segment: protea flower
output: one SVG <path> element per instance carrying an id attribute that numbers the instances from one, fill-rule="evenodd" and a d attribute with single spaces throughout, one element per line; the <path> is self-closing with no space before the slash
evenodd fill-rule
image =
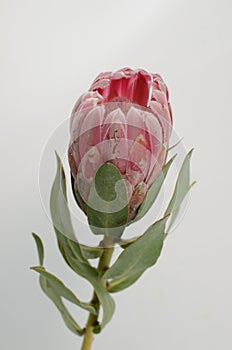
<path id="1" fill-rule="evenodd" d="M 169 99 L 168 90 L 160 75 L 156 74 L 150 74 L 143 70 L 133 70 L 129 68 L 125 68 L 114 73 L 110 72 L 102 73 L 95 79 L 88 92 L 82 95 L 76 103 L 72 112 L 70 129 L 71 133 L 71 140 L 69 148 L 69 160 L 76 198 L 81 208 L 85 211 L 91 184 L 98 168 L 105 163 L 111 163 L 118 169 L 126 183 L 129 206 L 129 221 L 134 218 L 139 207 L 143 201 L 149 188 L 158 176 L 166 160 L 168 145 L 172 127 L 172 117 Z"/>

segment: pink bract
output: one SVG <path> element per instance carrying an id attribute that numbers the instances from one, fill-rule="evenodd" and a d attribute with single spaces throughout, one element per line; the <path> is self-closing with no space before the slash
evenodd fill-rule
<path id="1" fill-rule="evenodd" d="M 129 68 L 124 68 L 114 73 L 110 72 L 102 73 L 95 79 L 88 92 L 82 95 L 73 108 L 70 125 L 71 139 L 68 153 L 71 171 L 79 204 L 84 211 L 91 185 L 98 168 L 105 163 L 112 163 L 117 167 L 125 181 L 127 188 L 129 204 L 129 218 L 134 219 L 137 210 L 143 201 L 148 189 L 158 176 L 166 160 L 168 144 L 172 128 L 172 118 L 168 90 L 161 76 L 157 74 L 150 74 L 144 70 L 133 70 Z"/>

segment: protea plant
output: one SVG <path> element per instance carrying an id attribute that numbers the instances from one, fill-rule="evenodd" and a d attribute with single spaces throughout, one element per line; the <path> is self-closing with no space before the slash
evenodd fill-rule
<path id="1" fill-rule="evenodd" d="M 127 240 L 120 237 L 127 226 L 143 217 L 155 201 L 174 158 L 168 159 L 169 140 L 172 130 L 172 118 L 168 90 L 162 78 L 157 74 L 150 74 L 143 70 L 134 70 L 125 68 L 113 73 L 109 72 L 100 74 L 95 80 L 87 93 L 80 97 L 73 110 L 70 123 L 71 137 L 68 152 L 72 181 L 73 192 L 78 204 L 87 216 L 89 225 L 93 233 L 104 236 L 98 246 L 90 247 L 81 244 L 75 234 L 67 201 L 65 172 L 60 159 L 57 155 L 57 171 L 51 192 L 50 203 L 51 215 L 60 251 L 65 261 L 74 272 L 88 281 L 94 289 L 93 298 L 88 302 L 83 302 L 60 280 L 44 268 L 44 250 L 42 242 L 37 235 L 33 234 L 37 245 L 39 256 L 39 265 L 31 268 L 40 274 L 40 284 L 43 291 L 55 304 L 68 328 L 77 335 L 84 337 L 81 350 L 91 350 L 94 334 L 99 333 L 111 319 L 114 312 L 115 306 L 111 293 L 122 291 L 135 283 L 146 270 L 155 264 L 160 255 L 164 241 L 178 214 L 182 202 L 190 188 L 190 158 L 192 151 L 187 154 L 180 169 L 171 199 L 162 217 L 153 224 L 140 236 Z M 64 304 L 63 298 L 90 312 L 85 327 L 81 327 L 74 319 Z M 109 266 L 115 245 L 120 245 L 122 249 L 112 266 Z M 92 259 L 99 259 L 98 264 L 91 264 Z M 102 308 L 102 317 L 98 316 Z"/>

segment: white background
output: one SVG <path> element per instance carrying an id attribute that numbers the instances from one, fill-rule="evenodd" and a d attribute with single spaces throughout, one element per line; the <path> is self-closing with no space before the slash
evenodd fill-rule
<path id="1" fill-rule="evenodd" d="M 232 299 L 231 266 L 232 232 L 230 224 L 231 180 L 231 89 L 232 77 L 231 60 L 232 46 L 231 1 L 200 0 L 190 1 L 182 0 L 104 1 L 0 0 L 0 15 L 1 55 L 0 61 L 1 113 L 1 218 L 0 267 L 1 271 L 0 346 L 3 350 L 80 349 L 81 340 L 66 329 L 55 308 L 39 289 L 37 275 L 28 268 L 38 262 L 34 243 L 30 235 L 31 230 L 38 232 L 43 238 L 46 248 L 46 265 L 60 276 L 84 298 L 91 297 L 88 285 L 76 277 L 65 267 L 57 249 L 54 234 L 49 221 L 41 206 L 37 181 L 40 157 L 46 141 L 58 125 L 68 117 L 75 101 L 80 94 L 87 90 L 95 76 L 101 71 L 116 70 L 124 66 L 139 67 L 161 74 L 169 87 L 176 131 L 185 138 L 185 144 L 188 149 L 194 145 L 193 176 L 198 182 L 193 192 L 190 207 L 180 226 L 167 240 L 161 257 L 155 268 L 151 269 L 130 289 L 115 295 L 117 306 L 113 320 L 95 341 L 93 349 L 102 349 L 214 350 L 231 348 Z M 85 319 L 85 312 L 74 309 L 78 319 L 82 324 Z"/>

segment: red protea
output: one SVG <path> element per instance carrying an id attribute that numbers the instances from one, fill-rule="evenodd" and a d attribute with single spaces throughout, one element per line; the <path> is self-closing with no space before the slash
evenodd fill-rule
<path id="1" fill-rule="evenodd" d="M 126 183 L 129 205 L 129 219 L 134 218 L 138 208 L 143 201 L 148 189 L 158 176 L 166 160 L 168 144 L 172 128 L 172 118 L 167 86 L 158 74 L 150 74 L 143 70 L 133 70 L 129 68 L 125 68 L 114 73 L 110 72 L 102 73 L 96 78 L 88 92 L 80 97 L 73 109 L 70 128 L 71 132 L 71 140 L 69 148 L 69 160 L 74 186 L 74 190 L 78 203 L 84 211 L 88 198 L 92 181 L 98 168 L 105 163 L 110 163 L 116 166 Z"/>

